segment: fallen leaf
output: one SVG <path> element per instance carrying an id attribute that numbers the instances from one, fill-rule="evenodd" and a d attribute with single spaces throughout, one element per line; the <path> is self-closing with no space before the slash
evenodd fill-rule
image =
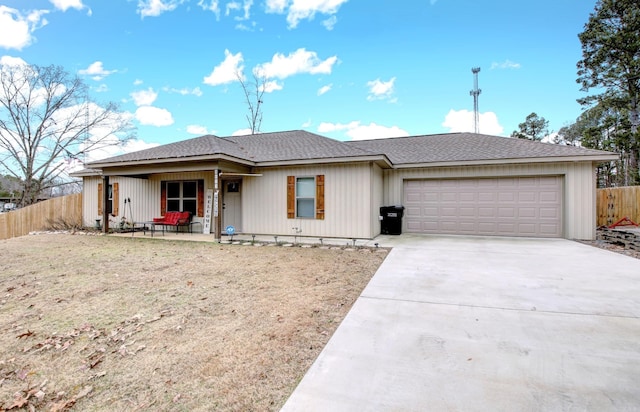
<path id="1" fill-rule="evenodd" d="M 174 403 L 178 401 L 179 399 L 180 401 L 181 395 L 182 394 L 176 394 L 178 395 L 174 396 L 173 401 Z"/>
<path id="2" fill-rule="evenodd" d="M 20 380 L 25 380 L 29 373 L 29 370 L 25 369 L 21 369 L 21 370 L 16 371 L 16 377 Z"/>
<path id="3" fill-rule="evenodd" d="M 20 339 L 24 337 L 29 337 L 35 334 L 35 333 L 29 330 L 28 331 L 17 336 L 16 338 Z"/>
<path id="4" fill-rule="evenodd" d="M 16 409 L 17 408 L 21 408 L 28 404 L 28 400 L 23 397 L 22 395 L 18 394 L 17 394 L 16 398 L 14 401 L 14 403 L 9 406 L 6 410 Z"/>

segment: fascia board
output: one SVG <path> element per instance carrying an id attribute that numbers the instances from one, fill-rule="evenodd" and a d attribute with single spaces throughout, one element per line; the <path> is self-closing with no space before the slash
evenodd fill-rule
<path id="1" fill-rule="evenodd" d="M 484 160 L 462 161 L 431 162 L 427 163 L 411 163 L 395 164 L 392 168 L 397 169 L 419 168 L 440 167 L 463 166 L 497 165 L 506 164 L 550 163 L 579 162 L 601 162 L 618 160 L 619 156 L 613 154 L 611 155 L 600 155 L 588 156 L 546 157 L 536 158 L 516 159 L 502 159 Z"/>

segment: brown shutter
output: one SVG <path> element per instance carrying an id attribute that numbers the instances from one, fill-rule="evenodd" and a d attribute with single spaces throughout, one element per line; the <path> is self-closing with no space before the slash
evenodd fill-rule
<path id="1" fill-rule="evenodd" d="M 197 197 L 197 216 L 199 217 L 203 217 L 204 215 L 204 180 L 198 180 Z"/>
<path id="2" fill-rule="evenodd" d="M 295 176 L 288 176 L 287 179 L 287 219 L 294 219 L 295 217 Z"/>
<path id="3" fill-rule="evenodd" d="M 103 185 L 102 183 L 98 183 L 98 216 L 102 216 L 103 214 Z"/>
<path id="4" fill-rule="evenodd" d="M 317 175 L 316 178 L 316 219 L 324 220 L 324 216 L 325 212 L 324 207 L 325 202 L 324 195 L 324 175 Z"/>
<path id="5" fill-rule="evenodd" d="M 161 181 L 161 200 L 160 211 L 162 217 L 166 214 L 166 206 L 167 200 L 166 183 L 165 181 Z"/>
<path id="6" fill-rule="evenodd" d="M 119 183 L 113 183 L 112 186 L 112 215 L 114 216 L 118 216 L 119 214 Z"/>

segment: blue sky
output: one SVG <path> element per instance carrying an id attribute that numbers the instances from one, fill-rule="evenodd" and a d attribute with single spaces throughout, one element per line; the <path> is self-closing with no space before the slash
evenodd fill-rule
<path id="1" fill-rule="evenodd" d="M 127 150 L 172 142 L 210 133 L 225 137 L 247 129 L 247 105 L 234 73 L 241 69 L 248 78 L 258 67 L 268 76 L 270 91 L 264 95 L 262 132 L 301 129 L 342 140 L 440 133 L 473 130 L 472 67 L 481 67 L 479 82 L 480 133 L 509 136 L 531 111 L 546 118 L 554 131 L 574 121 L 582 110 L 575 99 L 584 96 L 576 82 L 576 62 L 582 57 L 578 36 L 595 6 L 596 0 L 542 0 L 535 2 L 508 0 L 28 0 L 0 0 L 0 64 L 21 59 L 30 64 L 56 64 L 83 77 L 91 88 L 91 98 L 99 102 L 114 101 L 131 116 L 137 128 L 137 139 Z"/>

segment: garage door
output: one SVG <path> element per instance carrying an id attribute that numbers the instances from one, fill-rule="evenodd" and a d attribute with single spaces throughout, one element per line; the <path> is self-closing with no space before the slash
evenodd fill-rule
<path id="1" fill-rule="evenodd" d="M 548 237 L 562 237 L 562 178 L 555 176 L 549 177 L 533 177 L 435 180 L 408 180 L 404 181 L 405 231 L 409 233 L 457 234 L 507 236 Z"/>

